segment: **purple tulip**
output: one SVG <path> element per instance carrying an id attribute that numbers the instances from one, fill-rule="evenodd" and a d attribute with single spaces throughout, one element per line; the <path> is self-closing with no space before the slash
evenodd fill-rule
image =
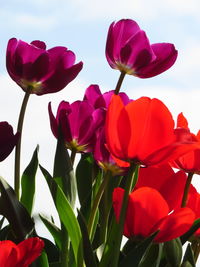
<path id="1" fill-rule="evenodd" d="M 76 77 L 82 68 L 83 64 L 82 61 L 75 65 L 75 54 L 71 51 L 64 47 L 56 47 L 46 50 L 46 43 L 39 41 L 34 41 L 29 44 L 23 41 L 13 38 L 9 40 L 7 48 L 6 62 L 7 70 L 11 78 L 25 91 L 29 88 L 33 94 L 42 95 L 44 94 L 57 92 L 61 90 Z"/>
<path id="2" fill-rule="evenodd" d="M 128 19 L 123 19 L 117 22 L 113 22 L 110 26 L 108 33 L 106 47 L 106 57 L 109 64 L 112 68 L 120 70 L 122 72 L 142 78 L 149 78 L 157 75 L 165 71 L 171 67 L 175 63 L 178 53 L 173 44 L 167 43 L 158 43 L 150 45 L 150 44 L 145 32 L 141 29 L 135 21 Z"/>
<path id="3" fill-rule="evenodd" d="M 96 140 L 94 144 L 93 153 L 94 158 L 97 164 L 105 171 L 109 171 L 111 172 L 113 176 L 119 175 L 123 175 L 127 170 L 126 169 L 128 168 L 123 168 L 117 165 L 117 164 L 114 159 L 111 155 L 106 146 L 105 131 L 105 126 L 101 127 L 96 131 Z"/>
<path id="4" fill-rule="evenodd" d="M 56 138 L 58 138 L 58 132 L 60 126 L 65 141 L 66 143 L 66 147 L 77 152 L 91 152 L 94 141 L 95 136 L 95 132 L 99 127 L 105 123 L 105 111 L 102 109 L 94 109 L 87 100 L 82 101 L 75 101 L 70 105 L 68 102 L 62 101 L 59 105 L 57 112 L 56 117 L 52 114 L 51 103 L 49 103 L 49 113 L 51 128 L 53 133 Z"/>
<path id="5" fill-rule="evenodd" d="M 104 108 L 107 110 L 109 104 L 112 96 L 114 94 L 114 90 L 107 92 L 102 94 L 98 85 L 90 85 L 86 90 L 84 96 L 84 100 L 86 100 L 90 102 L 90 103 L 95 109 L 100 108 Z M 130 101 L 128 96 L 124 93 L 119 93 L 119 94 L 122 100 L 125 105 Z"/>
<path id="6" fill-rule="evenodd" d="M 5 122 L 0 122 L 0 161 L 3 161 L 12 151 L 15 145 L 17 144 L 19 136 L 19 133 L 13 134 L 13 130 L 12 126 L 8 124 L 8 123 L 4 121 Z"/>

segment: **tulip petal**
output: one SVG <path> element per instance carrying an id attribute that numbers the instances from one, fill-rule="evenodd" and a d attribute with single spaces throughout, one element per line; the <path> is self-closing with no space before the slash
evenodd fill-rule
<path id="1" fill-rule="evenodd" d="M 160 74 L 170 68 L 175 62 L 177 58 L 178 53 L 173 44 L 165 43 L 159 43 L 151 45 L 151 46 L 155 55 L 156 55 L 156 59 L 153 61 L 148 65 L 138 70 L 137 75 L 138 77 L 143 78 L 149 78 L 157 75 Z"/>
<path id="2" fill-rule="evenodd" d="M 179 208 L 181 209 L 175 211 L 159 221 L 157 225 L 155 225 L 153 231 L 159 229 L 161 230 L 155 238 L 155 241 L 160 242 L 166 242 L 182 235 L 189 230 L 193 223 L 195 218 L 195 215 L 193 211 L 189 208 Z"/>

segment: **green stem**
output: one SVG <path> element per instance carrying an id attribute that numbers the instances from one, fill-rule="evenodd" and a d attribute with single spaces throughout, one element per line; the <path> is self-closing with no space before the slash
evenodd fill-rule
<path id="1" fill-rule="evenodd" d="M 105 189 L 108 183 L 109 178 L 110 176 L 110 172 L 106 172 L 104 176 L 103 177 L 103 181 L 100 186 L 97 193 L 93 203 L 92 208 L 88 222 L 88 233 L 90 238 L 92 238 L 93 229 L 96 215 L 98 208 L 100 202 Z"/>
<path id="2" fill-rule="evenodd" d="M 189 192 L 190 186 L 192 179 L 192 178 L 194 174 L 195 173 L 190 172 L 189 174 L 188 172 L 188 175 L 184 190 L 184 194 L 183 195 L 181 207 L 185 207 L 187 203 L 188 194 Z"/>
<path id="3" fill-rule="evenodd" d="M 118 95 L 123 81 L 126 74 L 125 72 L 121 71 L 121 73 L 116 86 L 114 93 L 117 95 Z"/>
<path id="4" fill-rule="evenodd" d="M 135 175 L 135 173 L 137 165 L 133 163 L 131 163 L 127 177 L 127 179 L 125 187 L 123 200 L 120 215 L 120 219 L 119 219 L 117 235 L 116 235 L 114 248 L 113 253 L 113 260 L 110 267 L 117 267 L 119 258 L 121 244 L 123 233 L 124 225 L 126 214 L 126 210 L 127 208 L 129 195 L 135 185 L 137 181 L 137 175 Z"/>
<path id="5" fill-rule="evenodd" d="M 200 252 L 200 244 L 198 240 L 195 240 L 194 244 L 193 242 L 192 244 L 192 248 L 194 253 L 194 257 L 195 263 L 197 262 Z"/>
<path id="6" fill-rule="evenodd" d="M 15 177 L 14 186 L 17 198 L 19 199 L 20 197 L 20 166 L 21 148 L 22 128 L 23 128 L 24 117 L 28 101 L 28 100 L 30 96 L 31 88 L 28 88 L 24 96 L 24 97 L 21 108 L 18 121 L 17 132 L 21 133 L 20 134 L 20 136 L 18 142 L 16 146 L 15 153 Z"/>

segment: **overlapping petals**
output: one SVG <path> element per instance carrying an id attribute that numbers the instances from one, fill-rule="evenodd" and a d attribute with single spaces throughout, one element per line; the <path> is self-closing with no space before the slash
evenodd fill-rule
<path id="1" fill-rule="evenodd" d="M 28 267 L 35 259 L 39 257 L 42 251 L 44 246 L 44 242 L 41 239 L 37 238 L 30 238 L 23 241 L 17 245 L 11 241 L 9 240 L 0 241 L 0 259 L 1 267 Z"/>
<path id="2" fill-rule="evenodd" d="M 182 208 L 175 211 L 171 213 L 169 207 L 167 203 L 158 191 L 152 188 L 148 187 L 142 187 L 132 192 L 129 196 L 128 203 L 125 220 L 124 229 L 124 235 L 129 238 L 138 239 L 147 237 L 159 229 L 159 232 L 155 238 L 155 242 L 165 242 L 171 240 L 180 236 L 189 230 L 195 219 L 195 215 L 193 211 L 189 208 Z M 113 194 L 113 204 L 115 215 L 118 222 L 119 220 L 120 214 L 123 198 L 124 193 L 124 189 L 120 188 L 115 188 Z"/>
<path id="3" fill-rule="evenodd" d="M 171 67 L 176 60 L 177 56 L 177 51 L 173 44 L 167 43 L 158 43 L 150 45 L 150 44 L 145 32 L 141 29 L 135 21 L 128 19 L 123 19 L 117 22 L 113 22 L 110 26 L 108 33 L 106 47 L 106 57 L 109 64 L 112 68 L 117 69 L 128 74 L 136 76 L 142 78 L 149 78 L 157 75 L 165 71 Z"/>
<path id="4" fill-rule="evenodd" d="M 104 122 L 105 118 L 105 111 L 102 109 L 94 109 L 87 100 L 82 101 L 75 101 L 70 105 L 68 102 L 62 101 L 59 105 L 56 116 L 55 118 L 52 112 L 51 105 L 49 102 L 49 114 L 51 127 L 53 134 L 57 139 L 59 135 L 59 128 L 61 129 L 63 137 L 66 143 L 67 148 L 74 150 L 78 152 L 87 152 L 91 151 L 95 136 L 95 132 L 97 128 L 101 126 Z"/>
<path id="5" fill-rule="evenodd" d="M 172 166 L 183 170 L 187 172 L 191 172 L 193 173 L 200 174 L 200 148 L 198 148 L 196 149 L 183 155 L 184 156 L 179 157 L 173 161 L 172 162 Z M 200 131 L 198 131 L 197 135 L 195 135 L 189 131 L 187 119 L 184 117 L 182 113 L 181 112 L 178 116 L 177 123 L 177 127 L 181 129 L 185 130 L 185 131 L 190 139 L 200 143 Z"/>
<path id="6" fill-rule="evenodd" d="M 59 46 L 46 50 L 46 43 L 39 41 L 34 41 L 29 44 L 21 40 L 17 40 L 15 37 L 9 40 L 7 48 L 6 62 L 7 70 L 11 78 L 25 91 L 27 91 L 28 87 L 32 94 L 33 93 L 39 95 L 56 92 L 61 90 L 70 82 L 76 77 L 82 68 L 83 64 L 82 62 L 75 64 L 75 54 L 71 51 L 64 47 Z"/>
<path id="7" fill-rule="evenodd" d="M 189 140 L 180 141 L 177 137 L 176 131 L 174 131 L 174 122 L 171 114 L 165 105 L 159 99 L 151 99 L 147 97 L 142 97 L 125 105 L 123 103 L 119 95 L 114 95 L 112 98 L 111 103 L 108 109 L 106 120 L 106 140 L 109 151 L 117 158 L 122 160 L 135 162 L 137 164 L 139 163 L 143 165 L 153 165 L 163 163 L 175 158 L 199 147 L 198 142 L 188 141 Z"/>
<path id="8" fill-rule="evenodd" d="M 10 154 L 17 143 L 18 142 L 19 134 L 17 133 L 15 134 L 14 135 L 12 126 L 10 125 L 6 122 L 0 122 L 0 161 L 2 161 Z"/>

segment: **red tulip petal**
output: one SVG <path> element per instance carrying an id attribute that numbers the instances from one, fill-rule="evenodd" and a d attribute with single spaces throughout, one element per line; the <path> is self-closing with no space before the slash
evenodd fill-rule
<path id="1" fill-rule="evenodd" d="M 160 231 L 156 237 L 155 236 L 155 241 L 160 242 L 165 242 L 173 239 L 178 237 L 182 235 L 189 230 L 193 223 L 195 219 L 195 215 L 193 211 L 189 208 L 182 208 L 180 209 L 175 211 L 158 222 L 158 224 L 154 226 L 153 231 L 159 229 Z"/>

